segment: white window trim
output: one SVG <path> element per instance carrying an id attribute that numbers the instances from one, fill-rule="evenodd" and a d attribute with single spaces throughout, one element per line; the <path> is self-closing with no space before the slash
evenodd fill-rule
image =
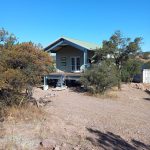
<path id="1" fill-rule="evenodd" d="M 79 56 L 72 56 L 71 55 L 70 60 L 71 66 L 70 64 L 71 68 L 71 72 L 81 72 L 81 70 L 77 70 L 77 65 L 76 61 L 78 57 L 80 60 L 80 68 L 81 66 L 81 57 Z M 75 70 L 72 70 L 72 58 L 75 58 Z"/>

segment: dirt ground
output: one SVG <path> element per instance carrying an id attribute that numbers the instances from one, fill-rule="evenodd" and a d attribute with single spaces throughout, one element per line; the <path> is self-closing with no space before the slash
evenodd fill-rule
<path id="1" fill-rule="evenodd" d="M 22 121 L 14 122 L 8 120 L 3 123 L 3 128 L 5 128 L 5 134 L 0 137 L 0 149 L 9 149 L 9 144 L 12 149 L 30 149 L 34 150 L 38 149 L 42 149 L 67 150 L 104 150 L 150 150 L 150 93 L 144 91 L 135 85 L 131 85 L 122 85 L 122 91 L 115 91 L 111 96 L 107 97 L 93 97 L 81 92 L 79 92 L 69 89 L 61 91 L 52 91 L 52 89 L 45 91 L 39 88 L 34 88 L 34 97 L 37 99 L 44 97 L 46 97 L 52 101 L 44 107 L 41 108 L 44 109 L 46 115 L 43 115 L 43 118 L 38 120 L 25 122 Z"/>

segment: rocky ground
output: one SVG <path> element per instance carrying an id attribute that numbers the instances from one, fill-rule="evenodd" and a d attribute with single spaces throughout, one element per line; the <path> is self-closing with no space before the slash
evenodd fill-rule
<path id="1" fill-rule="evenodd" d="M 97 150 L 101 149 L 108 150 L 150 150 L 150 98 L 149 85 L 138 84 L 122 85 L 122 91 L 114 91 L 108 96 L 102 96 L 96 97 L 88 96 L 86 93 L 78 92 L 72 89 L 68 89 L 61 91 L 52 91 L 52 89 L 45 91 L 39 88 L 34 88 L 34 97 L 37 99 L 43 98 L 47 98 L 50 102 L 45 106 L 41 108 L 45 112 L 40 119 L 29 121 L 13 121 L 13 119 L 9 119 L 4 122 L 1 126 L 0 149 L 31 149 L 64 150 Z"/>

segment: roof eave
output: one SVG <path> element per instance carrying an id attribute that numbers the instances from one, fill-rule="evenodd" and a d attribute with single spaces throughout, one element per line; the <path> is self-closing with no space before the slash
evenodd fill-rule
<path id="1" fill-rule="evenodd" d="M 98 49 L 98 47 L 92 48 L 90 48 L 84 47 L 78 44 L 74 43 L 71 41 L 69 41 L 69 40 L 62 37 L 62 38 L 57 39 L 56 41 L 52 42 L 52 44 L 48 45 L 45 49 L 44 47 L 44 51 L 48 52 L 55 53 L 58 51 L 53 48 L 55 48 L 59 46 L 60 45 L 65 41 L 66 43 L 67 44 L 71 46 L 76 47 L 76 48 L 81 50 L 84 51 L 85 49 L 91 51 L 96 51 L 94 50 Z"/>

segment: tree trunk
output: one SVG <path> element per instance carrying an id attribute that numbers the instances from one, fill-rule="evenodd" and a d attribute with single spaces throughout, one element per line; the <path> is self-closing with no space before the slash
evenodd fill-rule
<path id="1" fill-rule="evenodd" d="M 119 65 L 117 65 L 119 77 L 118 75 L 118 89 L 121 90 L 121 66 Z"/>
<path id="2" fill-rule="evenodd" d="M 118 78 L 118 89 L 121 90 L 121 80 L 122 79 Z"/>
<path id="3" fill-rule="evenodd" d="M 31 99 L 33 92 L 33 87 L 30 85 L 28 85 L 26 91 L 27 96 L 29 100 Z"/>

